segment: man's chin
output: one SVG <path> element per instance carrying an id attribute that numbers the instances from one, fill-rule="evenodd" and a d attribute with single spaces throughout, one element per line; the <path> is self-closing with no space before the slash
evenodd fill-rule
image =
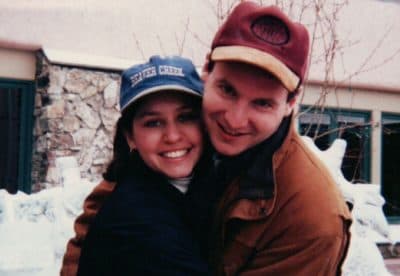
<path id="1" fill-rule="evenodd" d="M 226 143 L 219 141 L 213 141 L 213 145 L 216 151 L 221 154 L 225 156 L 231 156 L 229 157 L 235 156 L 241 153 L 245 150 L 240 147 L 236 147 L 232 144 Z"/>

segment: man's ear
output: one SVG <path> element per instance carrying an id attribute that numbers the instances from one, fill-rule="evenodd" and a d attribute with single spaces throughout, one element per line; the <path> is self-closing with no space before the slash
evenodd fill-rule
<path id="1" fill-rule="evenodd" d="M 295 95 L 289 99 L 289 100 L 286 104 L 285 116 L 289 116 L 293 111 L 297 104 L 298 97 L 298 93 L 295 94 L 297 95 Z"/>

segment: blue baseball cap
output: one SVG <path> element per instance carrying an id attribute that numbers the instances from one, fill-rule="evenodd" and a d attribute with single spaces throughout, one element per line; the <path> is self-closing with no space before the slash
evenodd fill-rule
<path id="1" fill-rule="evenodd" d="M 122 74 L 120 94 L 120 109 L 122 111 L 138 99 L 143 97 L 152 93 L 170 90 L 187 93 L 195 96 L 202 97 L 203 93 L 203 83 L 192 62 L 188 59 L 176 56 L 164 57 L 156 56 L 152 56 L 147 63 L 136 65 L 124 71 Z"/>

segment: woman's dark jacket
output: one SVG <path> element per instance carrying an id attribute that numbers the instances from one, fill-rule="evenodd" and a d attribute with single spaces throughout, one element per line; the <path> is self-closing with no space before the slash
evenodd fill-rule
<path id="1" fill-rule="evenodd" d="M 209 275 L 208 268 L 191 228 L 192 222 L 187 196 L 181 193 L 162 176 L 148 169 L 140 158 L 136 158 L 133 163 L 132 172 L 117 183 L 114 191 L 105 201 L 90 227 L 83 245 L 78 268 L 78 275 Z"/>

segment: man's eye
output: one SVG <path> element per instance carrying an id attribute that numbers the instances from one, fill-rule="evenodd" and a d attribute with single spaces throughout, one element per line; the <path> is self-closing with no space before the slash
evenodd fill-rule
<path id="1" fill-rule="evenodd" d="M 258 99 L 258 100 L 253 101 L 253 104 L 258 107 L 264 108 L 268 108 L 272 106 L 270 102 L 270 101 L 262 99 Z"/>
<path id="2" fill-rule="evenodd" d="M 218 86 L 219 88 L 225 95 L 230 96 L 235 96 L 236 94 L 234 88 L 232 86 L 225 84 L 221 84 Z"/>
<path id="3" fill-rule="evenodd" d="M 149 120 L 144 122 L 144 127 L 153 128 L 158 127 L 162 125 L 162 122 L 159 120 Z"/>

